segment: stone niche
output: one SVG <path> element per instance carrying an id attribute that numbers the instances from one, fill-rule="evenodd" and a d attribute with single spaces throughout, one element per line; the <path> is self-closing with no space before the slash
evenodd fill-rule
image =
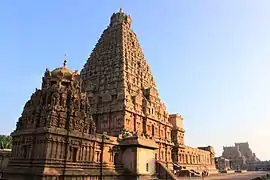
<path id="1" fill-rule="evenodd" d="M 151 177 L 155 176 L 156 171 L 155 152 L 158 148 L 158 146 L 154 141 L 150 139 L 146 139 L 142 137 L 129 137 L 122 140 L 119 145 L 120 145 L 122 157 L 122 162 L 125 168 L 127 168 L 132 174 L 137 175 L 129 179 L 142 179 L 140 180 L 148 179 Z"/>

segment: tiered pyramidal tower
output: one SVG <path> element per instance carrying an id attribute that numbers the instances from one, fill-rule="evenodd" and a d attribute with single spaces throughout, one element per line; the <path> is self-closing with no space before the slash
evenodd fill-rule
<path id="1" fill-rule="evenodd" d="M 131 29 L 131 17 L 125 13 L 120 8 L 120 11 L 112 15 L 109 26 L 104 31 L 81 72 L 84 89 L 92 99 L 91 104 L 93 114 L 93 118 L 96 123 L 97 128 L 97 132 L 107 132 L 109 135 L 116 136 L 123 130 L 137 133 L 154 139 L 160 144 L 158 158 L 167 162 L 171 160 L 171 135 L 172 125 L 169 121 L 169 115 L 163 102 L 160 100 L 154 79 L 143 53 L 135 33 Z"/>

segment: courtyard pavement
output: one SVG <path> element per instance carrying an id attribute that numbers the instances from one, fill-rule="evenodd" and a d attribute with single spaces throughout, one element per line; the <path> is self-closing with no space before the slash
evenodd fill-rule
<path id="1" fill-rule="evenodd" d="M 258 171 L 254 172 L 248 172 L 240 173 L 226 174 L 222 174 L 214 176 L 205 177 L 204 180 L 250 180 L 254 178 L 262 176 L 268 174 L 266 173 L 270 174 L 270 172 L 261 171 Z M 190 179 L 193 180 L 201 180 L 204 178 L 199 177 L 195 177 Z M 182 178 L 179 178 L 179 180 L 188 180 L 191 178 L 186 177 Z"/>

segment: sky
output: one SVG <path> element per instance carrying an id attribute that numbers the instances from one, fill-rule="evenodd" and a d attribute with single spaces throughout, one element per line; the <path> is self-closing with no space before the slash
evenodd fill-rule
<path id="1" fill-rule="evenodd" d="M 24 105 L 36 88 L 41 88 L 41 80 L 46 68 L 53 69 L 62 65 L 64 54 L 68 53 L 68 68 L 81 70 L 103 31 L 108 26 L 110 16 L 121 8 L 132 17 L 132 28 L 138 36 L 140 44 L 154 76 L 161 98 L 166 105 L 169 113 L 179 113 L 184 117 L 185 139 L 185 144 L 193 147 L 212 145 L 215 149 L 217 156 L 221 155 L 223 146 L 232 146 L 236 142 L 249 142 L 251 148 L 261 160 L 269 160 L 270 138 L 270 60 L 270 0 L 193 0 L 168 0 L 164 1 L 150 0 L 123 1 L 115 0 L 90 1 L 86 0 L 45 0 L 41 1 L 29 0 L 2 0 L 0 4 L 0 83 L 0 100 L 0 134 L 9 134 L 15 129 L 16 123 L 21 114 Z"/>

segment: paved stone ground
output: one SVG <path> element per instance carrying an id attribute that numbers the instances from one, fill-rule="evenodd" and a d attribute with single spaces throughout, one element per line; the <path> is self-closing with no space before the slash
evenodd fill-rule
<path id="1" fill-rule="evenodd" d="M 205 180 L 250 180 L 257 177 L 265 175 L 270 172 L 255 171 L 257 172 L 253 172 L 237 173 L 231 174 L 218 176 L 214 176 L 205 178 Z"/>
<path id="2" fill-rule="evenodd" d="M 254 172 L 250 172 L 240 173 L 226 174 L 222 174 L 214 176 L 205 177 L 204 180 L 250 180 L 257 177 L 265 175 L 268 173 L 270 174 L 270 172 L 258 171 Z M 201 180 L 203 179 L 198 177 L 196 178 L 191 178 L 191 180 Z M 179 178 L 179 180 L 189 180 L 189 178 L 187 177 L 185 178 Z"/>

